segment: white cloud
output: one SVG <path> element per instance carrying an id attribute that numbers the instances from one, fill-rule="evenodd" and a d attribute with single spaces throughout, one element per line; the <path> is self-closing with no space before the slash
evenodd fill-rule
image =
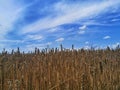
<path id="1" fill-rule="evenodd" d="M 5 48 L 6 48 L 6 44 L 0 42 L 0 51 L 4 50 L 2 49 Z"/>
<path id="2" fill-rule="evenodd" d="M 112 19 L 111 21 L 115 22 L 116 21 L 120 21 L 120 19 Z"/>
<path id="3" fill-rule="evenodd" d="M 120 2 L 119 0 L 114 1 L 112 0 L 107 0 L 103 1 L 94 3 L 92 1 L 92 5 L 90 2 L 83 6 L 79 3 L 68 4 L 67 2 L 67 4 L 62 2 L 61 5 L 60 3 L 58 8 L 56 8 L 56 12 L 53 13 L 57 13 L 57 16 L 53 17 L 49 16 L 39 20 L 34 23 L 30 24 L 27 26 L 23 28 L 22 29 L 22 33 L 37 32 L 41 30 L 52 28 L 60 25 L 65 24 L 76 22 L 76 21 L 81 20 L 85 18 L 89 18 L 91 17 L 93 18 L 98 15 L 103 13 L 111 11 L 111 9 L 113 9 L 115 7 L 119 6 Z M 55 4 L 57 7 L 58 2 L 57 4 Z M 85 29 L 85 26 L 84 27 Z"/>
<path id="4" fill-rule="evenodd" d="M 119 44 L 120 46 L 120 43 L 118 42 L 114 44 L 113 43 L 112 48 L 116 48 Z"/>
<path id="5" fill-rule="evenodd" d="M 43 36 L 39 35 L 27 35 L 26 39 L 35 40 L 42 40 L 43 38 Z"/>
<path id="6" fill-rule="evenodd" d="M 77 33 L 81 34 L 85 34 L 85 31 L 81 30 Z"/>
<path id="7" fill-rule="evenodd" d="M 40 49 L 44 49 L 46 46 L 45 45 L 47 44 L 30 44 L 28 45 L 24 45 L 26 46 L 22 48 L 26 51 L 34 51 L 36 47 Z"/>
<path id="8" fill-rule="evenodd" d="M 47 31 L 52 33 L 57 31 L 60 30 L 62 29 L 59 27 L 55 27 L 51 28 Z"/>
<path id="9" fill-rule="evenodd" d="M 51 45 L 52 43 L 53 42 L 48 42 L 47 45 Z"/>
<path id="10" fill-rule="evenodd" d="M 85 44 L 89 44 L 88 40 L 87 42 L 86 40 Z"/>
<path id="11" fill-rule="evenodd" d="M 81 30 L 84 30 L 88 27 L 86 25 L 84 25 L 78 28 Z"/>
<path id="12" fill-rule="evenodd" d="M 103 37 L 103 39 L 110 39 L 112 37 L 108 36 L 104 36 L 106 37 Z"/>
<path id="13" fill-rule="evenodd" d="M 65 41 L 64 40 L 64 38 L 60 38 L 54 41 L 59 42 Z"/>
<path id="14" fill-rule="evenodd" d="M 25 41 L 23 40 L 11 40 L 3 39 L 5 40 L 0 40 L 0 42 L 5 43 L 23 43 Z"/>
<path id="15" fill-rule="evenodd" d="M 11 1 L 12 0 L 5 2 L 7 1 L 1 0 L 0 3 L 0 14 L 1 12 L 0 17 L 0 23 L 2 26 L 1 28 L 0 26 L 0 30 L 2 34 L 5 34 L 7 31 L 12 25 L 16 18 L 18 18 L 18 16 L 16 16 L 16 12 L 18 8 L 18 7 L 14 5 L 13 4 Z"/>
<path id="16" fill-rule="evenodd" d="M 37 44 L 35 43 L 27 45 L 26 45 L 23 47 L 22 48 L 26 51 L 34 51 L 34 50 L 36 47 L 40 49 L 48 48 L 47 47 L 47 46 L 52 44 L 52 42 L 48 42 L 46 43 L 42 43 L 38 44 L 37 42 Z"/>
<path id="17" fill-rule="evenodd" d="M 87 46 L 82 47 L 85 49 L 90 49 L 91 47 L 87 45 Z"/>
<path id="18" fill-rule="evenodd" d="M 84 22 L 79 22 L 84 24 L 87 25 L 93 25 L 106 26 L 110 26 L 115 24 L 111 23 L 102 23 L 98 21 L 93 20 L 89 20 Z"/>
<path id="19" fill-rule="evenodd" d="M 22 16 L 22 11 L 23 11 L 32 4 L 24 5 L 26 6 L 21 6 L 17 4 L 16 4 L 14 0 L 10 0 L 6 1 L 4 0 L 0 0 L 0 14 L 1 12 L 0 17 L 0 26 L 1 24 L 0 29 L 0 35 L 1 33 L 0 39 L 4 39 L 6 34 L 12 29 L 14 24 L 18 18 Z"/>
<path id="20" fill-rule="evenodd" d="M 24 40 L 7 40 L 7 39 L 2 39 L 2 40 L 0 40 L 0 49 L 2 51 L 3 48 L 5 48 L 6 50 L 11 52 L 12 49 L 14 49 L 15 47 L 12 47 L 13 45 L 17 45 L 17 44 L 23 44 L 25 41 Z M 11 47 L 12 47 L 12 48 Z"/>
<path id="21" fill-rule="evenodd" d="M 80 27 L 79 28 L 79 32 L 77 33 L 81 34 L 85 34 L 85 31 L 87 27 L 88 26 L 84 25 Z"/>

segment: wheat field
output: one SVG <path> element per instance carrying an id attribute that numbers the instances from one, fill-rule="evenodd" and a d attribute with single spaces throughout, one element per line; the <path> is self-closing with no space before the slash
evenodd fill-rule
<path id="1" fill-rule="evenodd" d="M 72 49 L 64 49 L 61 44 L 61 49 L 55 48 L 39 50 L 37 47 L 34 52 L 26 53 L 21 53 L 19 49 L 15 52 L 14 50 L 10 53 L 4 50 L 0 55 L 0 90 L 120 90 L 120 48 L 118 47 L 115 49 L 110 49 L 109 47 L 105 49 L 96 49 L 98 50 L 93 49 L 83 50 L 85 49 L 80 49 L 76 50 L 73 46 Z"/>

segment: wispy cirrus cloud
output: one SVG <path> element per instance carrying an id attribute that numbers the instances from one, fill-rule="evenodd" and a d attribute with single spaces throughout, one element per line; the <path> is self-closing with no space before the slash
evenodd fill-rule
<path id="1" fill-rule="evenodd" d="M 26 39 L 31 40 L 42 40 L 43 38 L 43 36 L 41 35 L 28 35 L 27 34 Z"/>
<path id="2" fill-rule="evenodd" d="M 1 0 L 0 1 L 0 14 L 1 12 L 0 17 L 0 34 L 1 34 L 0 38 L 3 39 L 4 39 L 6 34 L 11 31 L 14 27 L 14 25 L 18 19 L 22 16 L 24 10 L 31 5 L 32 5 L 32 3 L 25 5 L 22 6 L 17 4 L 16 3 L 14 0 L 10 0 L 6 2 L 7 1 Z"/>
<path id="3" fill-rule="evenodd" d="M 56 10 L 50 15 L 41 19 L 37 20 L 37 21 L 22 28 L 22 33 L 38 32 L 39 31 L 47 29 L 61 25 L 75 22 L 81 20 L 85 18 L 93 18 L 100 14 L 102 14 L 108 12 L 115 7 L 119 6 L 120 2 L 119 0 L 114 1 L 112 0 L 108 0 L 104 1 L 98 2 L 93 3 L 92 1 L 92 5 L 90 2 L 86 4 L 83 5 L 85 5 L 84 7 L 79 3 L 75 3 L 71 4 L 70 2 L 70 4 L 65 2 L 60 2 L 53 5 L 58 7 L 54 9 Z M 55 13 L 56 13 L 58 14 L 54 16 Z M 58 11 L 60 12 L 57 12 Z M 53 16 L 55 17 L 52 17 Z"/>
<path id="4" fill-rule="evenodd" d="M 118 19 L 112 19 L 111 21 L 115 22 L 116 21 L 120 21 L 120 19 L 116 18 Z"/>
<path id="5" fill-rule="evenodd" d="M 64 40 L 64 38 L 59 38 L 54 41 L 59 42 L 65 41 Z"/>
<path id="6" fill-rule="evenodd" d="M 47 44 L 55 46 L 60 43 L 56 43 L 58 42 L 63 42 L 67 44 L 70 43 L 74 44 L 84 43 L 85 45 L 85 41 L 90 41 L 90 42 L 99 41 L 95 39 L 98 39 L 104 41 L 106 41 L 101 38 L 103 34 L 106 35 L 111 35 L 110 37 L 106 37 L 108 40 L 111 36 L 113 38 L 109 40 L 108 41 L 108 42 L 113 39 L 116 39 L 116 36 L 114 36 L 118 30 L 120 23 L 119 24 L 120 13 L 119 15 L 120 1 L 118 0 L 88 0 L 48 0 L 50 1 L 42 0 L 20 0 L 19 2 L 15 0 L 10 0 L 6 2 L 5 0 L 0 0 L 0 35 L 0 43 L 2 47 L 14 47 L 18 46 L 31 47 L 31 48 L 38 45 L 39 47 L 43 47 L 40 45 L 47 45 Z M 110 34 L 113 32 L 112 30 L 114 29 L 114 34 Z M 112 26 L 115 25 L 117 26 Z M 98 35 L 95 34 L 97 33 Z M 86 43 L 87 46 L 87 42 Z"/>
<path id="7" fill-rule="evenodd" d="M 79 32 L 77 33 L 81 34 L 85 34 L 85 32 L 87 27 L 88 26 L 84 25 L 80 27 L 79 28 Z"/>

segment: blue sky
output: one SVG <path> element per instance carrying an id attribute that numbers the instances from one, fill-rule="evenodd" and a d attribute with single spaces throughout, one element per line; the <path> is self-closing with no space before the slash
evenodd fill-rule
<path id="1" fill-rule="evenodd" d="M 48 45 L 51 47 L 59 47 L 60 44 L 63 44 L 64 47 L 69 48 L 70 48 L 73 43 L 77 49 L 82 47 L 87 48 L 91 46 L 103 48 L 103 47 L 108 46 L 114 47 L 120 43 L 120 12 L 120 0 L 18 0 L 8 0 L 7 2 L 4 0 L 0 0 L 0 51 L 4 48 L 9 49 L 13 49 L 19 47 L 23 50 L 29 51 L 34 49 L 34 47 L 43 48 L 47 46 Z"/>

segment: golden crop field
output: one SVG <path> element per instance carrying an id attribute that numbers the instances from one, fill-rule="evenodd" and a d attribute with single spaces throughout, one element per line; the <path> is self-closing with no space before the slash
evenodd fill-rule
<path id="1" fill-rule="evenodd" d="M 4 51 L 4 52 L 0 54 L 0 90 L 120 90 L 120 48 L 118 47 L 115 49 L 110 49 L 109 47 L 105 49 L 100 49 L 96 50 L 94 49 L 90 49 L 86 50 L 82 49 L 77 50 L 73 48 L 71 49 L 64 49 L 61 45 L 61 49 L 48 49 L 40 50 L 36 48 L 34 52 L 28 53 L 20 53 L 19 48 L 18 51 L 12 51 L 12 53 L 8 53 Z"/>

